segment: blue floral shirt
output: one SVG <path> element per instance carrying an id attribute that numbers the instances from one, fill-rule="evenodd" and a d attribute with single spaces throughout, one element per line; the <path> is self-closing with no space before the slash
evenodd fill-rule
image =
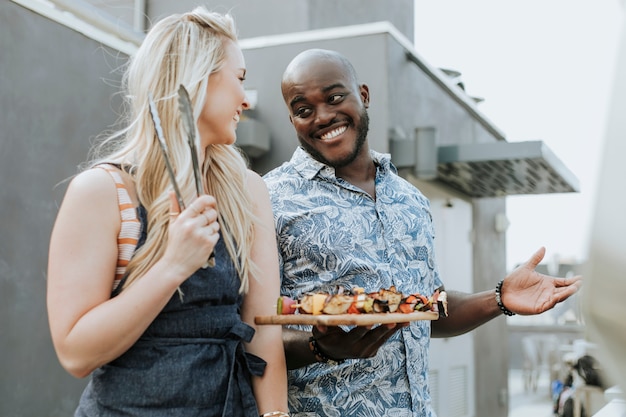
<path id="1" fill-rule="evenodd" d="M 376 200 L 362 190 L 335 176 L 334 169 L 312 159 L 302 148 L 298 148 L 290 160 L 264 176 L 270 192 L 274 213 L 282 270 L 282 294 L 297 298 L 309 291 L 333 290 L 336 286 L 363 287 L 368 293 L 394 285 L 401 292 L 431 295 L 441 284 L 434 256 L 434 233 L 428 201 L 420 191 L 398 175 L 388 155 L 370 151 L 378 169 L 375 180 Z M 427 385 L 430 321 L 417 321 L 399 331 L 382 346 L 374 358 L 349 360 L 339 365 L 317 363 L 289 372 L 289 405 L 293 416 L 426 417 L 434 417 Z M 311 326 L 295 326 L 309 331 Z"/>

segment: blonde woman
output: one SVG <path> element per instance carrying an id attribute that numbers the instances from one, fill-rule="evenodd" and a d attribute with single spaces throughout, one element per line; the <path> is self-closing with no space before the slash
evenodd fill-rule
<path id="1" fill-rule="evenodd" d="M 128 126 L 97 148 L 88 168 L 71 180 L 53 230 L 50 244 L 47 300 L 51 335 L 60 362 L 69 373 L 80 378 L 92 375 L 76 410 L 76 416 L 287 416 L 287 393 L 286 372 L 280 326 L 254 326 L 254 316 L 272 314 L 279 291 L 278 259 L 268 192 L 261 177 L 249 170 L 234 145 L 240 113 L 248 107 L 243 85 L 246 69 L 231 17 L 198 8 L 189 13 L 167 17 L 156 23 L 135 55 L 130 60 L 124 80 L 128 102 Z M 181 84 L 188 90 L 195 112 L 197 145 L 204 193 L 197 198 L 190 154 L 176 96 Z M 182 210 L 173 194 L 149 110 L 149 96 L 154 98 L 178 183 L 187 208 Z M 203 268 L 212 252 L 216 266 Z"/>

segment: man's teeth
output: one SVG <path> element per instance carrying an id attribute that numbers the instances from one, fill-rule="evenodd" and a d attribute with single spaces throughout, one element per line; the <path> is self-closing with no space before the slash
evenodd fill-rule
<path id="1" fill-rule="evenodd" d="M 343 133 L 344 133 L 347 129 L 346 125 L 342 127 L 338 128 L 331 131 L 321 136 L 321 140 L 326 140 L 331 139 L 338 136 Z"/>
<path id="2" fill-rule="evenodd" d="M 236 114 L 233 119 L 237 122 L 241 121 L 240 120 L 240 118 L 239 114 Z"/>

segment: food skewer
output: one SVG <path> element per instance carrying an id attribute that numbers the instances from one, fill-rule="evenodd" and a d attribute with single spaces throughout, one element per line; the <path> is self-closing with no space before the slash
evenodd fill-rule
<path id="1" fill-rule="evenodd" d="M 447 316 L 447 293 L 436 291 L 430 298 L 417 293 L 406 296 L 399 292 L 393 286 L 388 289 L 382 289 L 377 292 L 367 293 L 361 288 L 355 288 L 350 291 L 340 288 L 333 294 L 322 292 L 305 294 L 298 300 L 285 296 L 279 297 L 275 306 L 277 314 L 273 316 L 259 316 L 255 318 L 255 324 L 323 324 L 328 325 L 347 324 L 364 325 L 388 323 L 399 323 L 417 320 L 433 320 Z"/>

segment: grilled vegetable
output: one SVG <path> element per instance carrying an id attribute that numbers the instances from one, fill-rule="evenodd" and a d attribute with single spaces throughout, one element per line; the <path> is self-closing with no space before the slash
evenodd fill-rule
<path id="1" fill-rule="evenodd" d="M 339 314 L 346 314 L 351 306 L 354 302 L 354 296 L 341 294 L 331 295 L 321 311 L 326 314 L 336 315 Z"/>
<path id="2" fill-rule="evenodd" d="M 396 290 L 395 285 L 389 288 L 370 293 L 365 293 L 362 287 L 355 287 L 350 292 L 339 286 L 334 294 L 324 292 L 316 293 L 307 293 L 298 301 L 286 296 L 279 297 L 277 304 L 277 314 L 311 314 L 315 315 L 324 314 L 332 315 L 351 314 L 392 313 L 397 312 L 406 314 L 418 311 L 429 311 L 438 312 L 440 317 L 448 316 L 447 305 L 447 297 L 445 292 L 436 291 L 430 298 L 418 293 L 410 294 L 406 296 Z"/>
<path id="3" fill-rule="evenodd" d="M 402 299 L 399 305 L 399 309 L 401 313 L 410 313 L 414 312 L 418 301 L 418 298 L 414 295 L 412 294 Z"/>
<path id="4" fill-rule="evenodd" d="M 448 316 L 447 293 L 444 291 L 440 292 L 436 291 L 434 297 L 435 298 L 434 303 L 437 307 L 438 312 L 440 317 L 446 317 Z"/>
<path id="5" fill-rule="evenodd" d="M 300 310 L 304 313 L 317 315 L 318 314 L 322 314 L 326 301 L 331 295 L 327 293 L 312 293 L 304 295 L 300 303 Z"/>
<path id="6" fill-rule="evenodd" d="M 286 314 L 294 314 L 298 308 L 297 304 L 295 300 L 287 296 L 280 296 L 277 302 L 277 315 Z"/>

